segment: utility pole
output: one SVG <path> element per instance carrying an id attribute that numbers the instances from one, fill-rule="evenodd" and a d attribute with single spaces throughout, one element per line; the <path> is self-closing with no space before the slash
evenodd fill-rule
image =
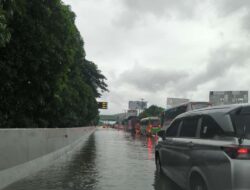
<path id="1" fill-rule="evenodd" d="M 141 103 L 139 107 L 139 115 L 143 110 L 143 103 L 144 99 L 142 97 L 141 99 Z"/>
<path id="2" fill-rule="evenodd" d="M 126 109 L 122 110 L 124 111 L 124 120 L 127 116 L 127 110 Z"/>

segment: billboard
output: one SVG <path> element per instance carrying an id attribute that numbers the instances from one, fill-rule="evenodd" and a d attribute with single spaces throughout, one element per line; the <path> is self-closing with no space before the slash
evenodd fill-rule
<path id="1" fill-rule="evenodd" d="M 167 98 L 167 107 L 170 106 L 170 107 L 177 106 L 184 103 L 189 102 L 189 99 L 183 98 L 175 98 L 169 97 L 171 98 Z"/>
<path id="2" fill-rule="evenodd" d="M 209 100 L 212 105 L 222 105 L 233 104 L 248 103 L 248 91 L 210 91 L 209 96 Z"/>
<path id="3" fill-rule="evenodd" d="M 147 108 L 147 102 L 145 101 L 129 101 L 128 105 L 128 109 L 131 110 L 142 110 Z"/>

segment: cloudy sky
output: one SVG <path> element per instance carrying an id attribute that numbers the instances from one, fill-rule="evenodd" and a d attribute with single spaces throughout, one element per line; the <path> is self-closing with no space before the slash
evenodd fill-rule
<path id="1" fill-rule="evenodd" d="M 192 100 L 201 100 L 208 101 L 209 90 L 250 90 L 250 0 L 244 0 L 159 0 L 62 0 L 69 5 L 76 14 L 76 23 L 84 39 L 87 59 L 95 62 L 107 78 L 110 92 L 104 94 L 100 100 L 109 101 L 109 110 L 102 111 L 103 114 L 122 112 L 128 108 L 128 100 L 139 100 L 143 98 L 148 101 L 149 105 L 154 104 L 165 107 L 167 97 L 188 98 Z"/>

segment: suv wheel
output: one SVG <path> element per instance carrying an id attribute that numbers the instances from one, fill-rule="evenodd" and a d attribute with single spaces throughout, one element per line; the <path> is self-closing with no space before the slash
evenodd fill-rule
<path id="1" fill-rule="evenodd" d="M 207 187 L 205 181 L 202 179 L 203 178 L 197 175 L 196 175 L 191 178 L 190 187 L 191 190 L 207 190 Z"/>

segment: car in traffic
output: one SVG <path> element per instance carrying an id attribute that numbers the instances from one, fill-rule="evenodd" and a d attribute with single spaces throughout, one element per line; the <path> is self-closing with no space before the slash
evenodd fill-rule
<path id="1" fill-rule="evenodd" d="M 151 136 L 157 134 L 161 129 L 160 122 L 160 118 L 156 117 L 148 117 L 141 119 L 140 124 L 140 128 L 141 134 L 147 136 Z"/>
<path id="2" fill-rule="evenodd" d="M 130 134 L 139 134 L 140 132 L 140 119 L 136 116 L 129 116 L 128 118 L 124 119 L 122 123 L 123 123 L 124 129 L 125 131 L 130 132 L 132 133 Z"/>
<path id="3" fill-rule="evenodd" d="M 250 189 L 250 182 L 249 178 L 250 174 L 250 104 L 245 105 L 231 105 L 205 108 L 197 110 L 186 112 L 176 117 L 171 123 L 168 129 L 158 132 L 159 140 L 155 150 L 155 159 L 157 171 L 162 172 L 168 176 L 182 188 L 192 190 L 237 190 Z"/>

